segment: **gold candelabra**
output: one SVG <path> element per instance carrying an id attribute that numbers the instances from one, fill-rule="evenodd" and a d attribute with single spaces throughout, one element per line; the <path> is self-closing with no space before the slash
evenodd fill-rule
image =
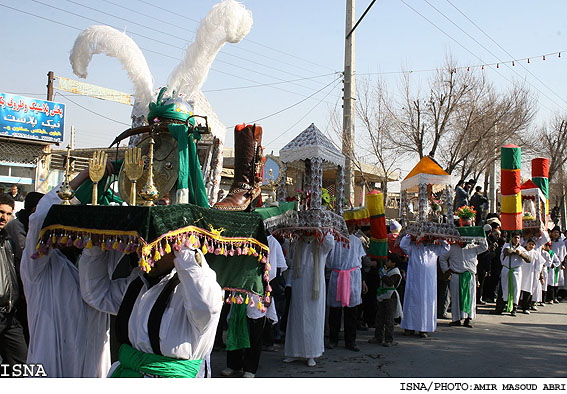
<path id="1" fill-rule="evenodd" d="M 70 146 L 68 145 L 67 147 L 66 166 L 65 170 L 64 181 L 57 193 L 59 197 L 62 201 L 62 205 L 70 205 L 70 201 L 74 196 L 74 192 L 70 186 L 69 182 L 70 170 Z"/>
<path id="2" fill-rule="evenodd" d="M 93 158 L 89 160 L 89 177 L 93 183 L 92 194 L 92 205 L 98 205 L 98 183 L 104 175 L 106 167 L 107 159 L 107 154 L 102 151 L 94 151 L 93 154 Z"/>
<path id="3" fill-rule="evenodd" d="M 135 206 L 137 200 L 136 187 L 136 183 L 138 179 L 142 176 L 143 172 L 143 162 L 145 158 L 141 156 L 141 149 L 135 147 L 126 150 L 125 155 L 125 159 L 124 163 L 125 169 L 125 173 L 128 178 L 131 182 L 130 201 L 130 205 Z"/>
<path id="4" fill-rule="evenodd" d="M 154 136 L 150 135 L 149 150 L 149 156 L 148 173 L 147 180 L 145 186 L 141 189 L 139 194 L 145 201 L 144 206 L 154 206 L 154 201 L 158 199 L 159 195 L 159 191 L 155 186 L 153 180 L 153 160 L 154 146 L 155 142 L 153 137 Z"/>

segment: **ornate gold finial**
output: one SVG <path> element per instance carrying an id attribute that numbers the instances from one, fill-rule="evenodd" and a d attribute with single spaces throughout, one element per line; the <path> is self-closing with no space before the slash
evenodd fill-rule
<path id="1" fill-rule="evenodd" d="M 154 146 L 155 142 L 153 136 L 150 136 L 149 149 L 149 156 L 148 173 L 147 180 L 145 186 L 141 190 L 139 194 L 145 201 L 144 206 L 153 206 L 154 204 L 153 202 L 158 199 L 159 195 L 159 191 L 155 186 L 153 180 L 153 156 Z"/>
<path id="2" fill-rule="evenodd" d="M 74 196 L 74 192 L 70 186 L 69 182 L 70 170 L 70 147 L 68 144 L 67 149 L 65 176 L 64 181 L 57 193 L 59 197 L 62 201 L 62 205 L 70 205 L 70 201 Z"/>
<path id="3" fill-rule="evenodd" d="M 98 183 L 104 175 L 106 167 L 107 159 L 107 154 L 103 151 L 94 151 L 93 154 L 93 158 L 89 160 L 89 177 L 93 183 L 92 196 L 92 205 L 98 205 Z"/>
<path id="4" fill-rule="evenodd" d="M 131 182 L 130 201 L 130 205 L 135 206 L 137 198 L 136 191 L 136 183 L 138 179 L 142 176 L 143 172 L 143 159 L 141 155 L 141 149 L 134 147 L 126 150 L 124 163 L 125 167 L 125 173 L 128 178 Z"/>

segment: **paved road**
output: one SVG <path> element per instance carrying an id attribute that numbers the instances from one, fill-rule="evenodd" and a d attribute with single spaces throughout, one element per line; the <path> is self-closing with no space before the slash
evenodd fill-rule
<path id="1" fill-rule="evenodd" d="M 257 377 L 459 377 L 519 377 L 534 378 L 538 377 L 567 378 L 567 302 L 559 304 L 547 305 L 529 315 L 518 314 L 515 318 L 508 315 L 496 316 L 488 313 L 494 306 L 481 306 L 473 328 L 447 326 L 450 320 L 439 320 L 437 330 L 430 338 L 422 339 L 415 336 L 407 337 L 401 335 L 402 331 L 397 325 L 395 329 L 395 340 L 400 344 L 389 349 L 366 342 L 372 335 L 371 331 L 357 331 L 357 343 L 361 349 L 359 353 L 346 350 L 342 345 L 332 350 L 326 349 L 322 357 L 318 359 L 316 367 L 307 367 L 304 362 L 298 361 L 289 364 L 283 363 L 283 346 L 278 352 L 262 352 Z M 226 367 L 226 353 L 216 351 L 212 356 L 213 377 L 218 377 L 221 370 Z"/>

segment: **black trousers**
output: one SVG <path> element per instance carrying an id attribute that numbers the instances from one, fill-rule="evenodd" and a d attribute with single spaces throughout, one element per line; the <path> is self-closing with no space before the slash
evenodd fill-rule
<path id="1" fill-rule="evenodd" d="M 394 314 L 396 309 L 397 301 L 395 293 L 390 299 L 384 300 L 377 303 L 376 327 L 375 331 L 374 336 L 379 342 L 385 341 L 387 343 L 393 342 L 394 324 Z"/>
<path id="2" fill-rule="evenodd" d="M 258 367 L 261 353 L 263 332 L 266 320 L 265 316 L 258 319 L 253 319 L 247 318 L 250 342 L 250 348 L 227 351 L 227 367 L 237 371 L 243 370 L 245 372 L 256 374 Z"/>
<path id="3" fill-rule="evenodd" d="M 329 342 L 333 343 L 337 343 L 340 329 L 342 312 L 344 311 L 344 337 L 346 346 L 350 346 L 354 345 L 356 340 L 357 314 L 358 307 L 329 307 Z"/>
<path id="4" fill-rule="evenodd" d="M 552 301 L 558 298 L 557 297 L 558 286 L 548 286 L 547 291 L 547 301 Z"/>
<path id="5" fill-rule="evenodd" d="M 528 292 L 524 291 L 521 291 L 521 298 L 520 305 L 523 311 L 529 310 L 532 298 L 532 294 Z"/>
<path id="6" fill-rule="evenodd" d="M 17 318 L 15 312 L 11 312 L 9 313 L 0 313 L 0 355 L 2 358 L 2 363 L 11 365 L 18 364 L 25 364 L 27 356 L 27 348 L 22 325 Z"/>
<path id="7" fill-rule="evenodd" d="M 369 326 L 374 325 L 375 321 L 377 303 L 376 299 L 376 295 L 380 282 L 379 273 L 378 268 L 372 266 L 366 276 L 366 281 L 368 292 L 362 295 L 362 299 L 363 317 L 365 323 Z"/>

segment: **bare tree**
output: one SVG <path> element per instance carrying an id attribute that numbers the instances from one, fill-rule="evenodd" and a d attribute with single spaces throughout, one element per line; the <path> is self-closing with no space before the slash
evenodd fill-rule
<path id="1" fill-rule="evenodd" d="M 455 73 L 455 63 L 448 57 L 445 67 L 436 72 L 435 76 L 429 85 L 429 90 L 426 97 L 422 96 L 421 91 L 413 92 L 412 90 L 410 74 L 404 74 L 403 83 L 404 98 L 402 103 L 398 103 L 398 108 L 392 112 L 396 127 L 392 143 L 408 152 L 415 152 L 420 159 L 428 153 L 434 157 L 446 133 L 451 129 L 455 113 L 472 88 L 471 73 Z"/>
<path id="2" fill-rule="evenodd" d="M 483 76 L 476 76 L 471 77 L 472 89 L 462 101 L 455 114 L 451 130 L 446 133 L 444 142 L 442 146 L 442 160 L 445 164 L 447 172 L 453 173 L 457 170 L 461 180 L 470 177 L 476 181 L 499 157 L 499 147 L 510 142 L 523 145 L 523 137 L 534 116 L 534 102 L 528 90 L 523 86 L 516 83 L 507 91 L 500 93 L 496 92 L 493 86 L 487 82 Z"/>
<path id="3" fill-rule="evenodd" d="M 536 135 L 535 142 L 535 148 L 537 153 L 545 157 L 549 158 L 550 162 L 549 173 L 549 178 L 550 182 L 556 179 L 560 174 L 564 168 L 567 161 L 567 128 L 566 115 L 556 115 L 549 127 L 543 126 Z"/>

